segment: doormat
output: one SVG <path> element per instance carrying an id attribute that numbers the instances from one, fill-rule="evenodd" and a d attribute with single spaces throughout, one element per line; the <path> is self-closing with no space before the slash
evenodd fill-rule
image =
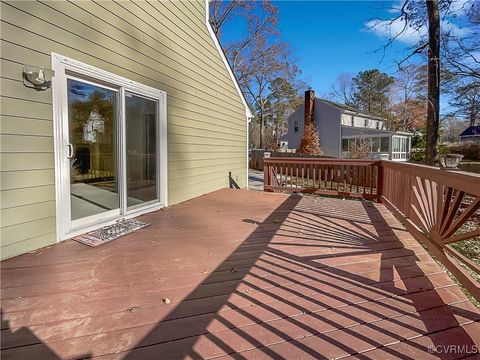
<path id="1" fill-rule="evenodd" d="M 133 219 L 127 219 L 118 221 L 114 224 L 74 237 L 73 240 L 84 244 L 92 247 L 96 247 L 133 232 L 142 228 L 146 227 L 151 224 Z"/>

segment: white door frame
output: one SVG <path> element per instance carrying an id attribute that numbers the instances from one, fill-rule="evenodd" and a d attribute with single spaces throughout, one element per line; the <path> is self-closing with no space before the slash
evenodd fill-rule
<path id="1" fill-rule="evenodd" d="M 52 82 L 53 100 L 55 171 L 56 215 L 57 242 L 71 237 L 115 222 L 120 218 L 128 218 L 159 209 L 168 205 L 167 140 L 167 96 L 165 92 L 146 85 L 132 81 L 114 74 L 52 52 L 52 67 L 55 72 Z M 83 81 L 84 77 L 101 86 L 105 83 L 116 88 L 119 94 L 118 115 L 118 167 L 117 174 L 120 202 L 120 211 L 103 213 L 98 216 L 89 217 L 89 223 L 76 221 L 72 223 L 70 212 L 70 161 L 67 157 L 67 147 L 69 135 L 67 88 L 67 72 Z M 128 209 L 126 195 L 125 116 L 125 91 L 158 101 L 157 166 L 158 202 L 148 202 L 144 206 Z"/>

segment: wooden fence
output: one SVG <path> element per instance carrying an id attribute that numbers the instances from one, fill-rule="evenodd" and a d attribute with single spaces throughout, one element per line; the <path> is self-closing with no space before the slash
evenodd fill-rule
<path id="1" fill-rule="evenodd" d="M 464 268 L 468 268 L 480 276 L 480 266 L 453 248 L 451 244 L 480 236 L 480 175 L 458 171 L 448 171 L 428 166 L 387 161 L 349 160 L 335 159 L 265 158 L 264 163 L 264 191 L 303 192 L 352 197 L 375 200 L 384 204 L 399 218 L 415 239 L 425 245 L 430 251 L 457 279 L 476 299 L 480 301 L 480 285 Z"/>

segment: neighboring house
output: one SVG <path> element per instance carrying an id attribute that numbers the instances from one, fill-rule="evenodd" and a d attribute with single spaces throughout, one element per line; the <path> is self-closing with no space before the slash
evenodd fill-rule
<path id="1" fill-rule="evenodd" d="M 208 1 L 108 2 L 18 2 L 1 2 L 2 65 L 1 177 L 1 257 L 6 258 L 40 248 L 113 222 L 184 201 L 227 186 L 229 172 L 241 188 L 247 185 L 247 122 L 251 115 L 235 79 L 208 21 Z"/>
<path id="2" fill-rule="evenodd" d="M 475 142 L 480 142 L 480 126 L 471 126 L 466 129 L 459 135 L 461 143 L 462 142 L 472 141 Z"/>
<path id="3" fill-rule="evenodd" d="M 287 142 L 290 149 L 298 149 L 304 128 L 305 109 L 312 109 L 314 121 L 319 133 L 320 145 L 325 155 L 341 158 L 348 158 L 355 143 L 360 138 L 370 138 L 371 150 L 370 157 L 375 158 L 386 158 L 397 161 L 405 161 L 409 158 L 412 133 L 390 131 L 386 129 L 386 120 L 366 113 L 350 107 L 319 98 L 315 98 L 313 90 L 309 90 L 305 93 L 306 103 L 295 110 L 288 119 L 288 133 L 281 139 Z M 313 104 L 307 104 L 313 100 Z"/>

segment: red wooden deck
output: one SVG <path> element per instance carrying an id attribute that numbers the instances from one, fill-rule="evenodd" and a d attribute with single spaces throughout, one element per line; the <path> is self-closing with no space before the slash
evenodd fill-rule
<path id="1" fill-rule="evenodd" d="M 460 358 L 471 356 L 480 342 L 480 312 L 466 298 L 457 286 L 382 205 L 356 201 L 283 195 L 236 190 L 222 190 L 140 218 L 153 224 L 149 227 L 96 248 L 69 241 L 1 263 L 2 297 L 2 359 L 70 359 L 85 358 L 116 359 L 180 359 L 184 358 L 295 359 L 352 357 L 366 359 L 401 358 L 405 359 Z M 428 346 L 436 346 L 437 353 L 429 353 Z"/>

